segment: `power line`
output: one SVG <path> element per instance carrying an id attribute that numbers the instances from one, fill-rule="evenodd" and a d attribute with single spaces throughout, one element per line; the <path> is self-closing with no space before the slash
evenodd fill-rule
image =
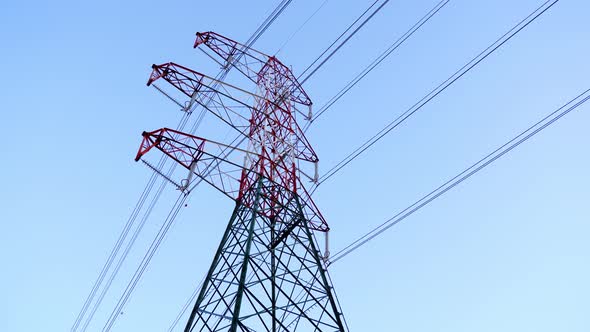
<path id="1" fill-rule="evenodd" d="M 173 210 L 172 215 L 172 219 L 162 225 L 162 235 L 158 234 L 152 245 L 144 257 L 144 259 L 136 272 L 137 274 L 133 277 L 112 313 L 105 327 L 107 331 L 111 328 L 118 316 L 117 312 L 121 310 L 126 303 L 150 261 L 153 255 L 159 246 L 170 226 L 177 216 L 178 212 Z M 290 4 L 292 0 L 289 0 L 281 2 L 271 15 L 270 19 L 265 20 L 254 36 L 250 38 L 246 44 L 246 48 L 252 46 L 258 39 L 268 28 L 285 9 Z M 227 66 L 218 76 L 218 82 L 224 80 L 232 66 Z M 203 110 L 191 130 L 191 134 L 195 132 L 202 120 L 205 112 Z M 167 175 L 171 175 L 177 164 L 173 164 Z M 241 55 L 235 58 L 234 62 L 238 62 Z M 191 190 L 195 188 L 202 181 L 199 181 Z M 233 150 L 233 149 L 228 152 L 228 156 Z M 162 184 L 161 190 L 166 185 Z M 136 237 L 129 245 L 132 245 Z M 119 262 L 122 264 L 124 258 Z M 178 209 L 183 205 L 178 205 Z M 118 264 L 117 272 L 120 267 Z M 144 219 L 142 226 L 145 221 Z"/>
<path id="2" fill-rule="evenodd" d="M 308 75 L 306 77 L 301 83 L 302 84 L 308 79 L 316 73 L 319 68 L 324 64 L 357 32 L 390 0 L 388 0 L 383 3 L 368 17 L 335 49 Z M 337 39 L 316 58 L 304 71 L 299 77 L 299 78 L 306 72 L 329 51 L 331 47 L 335 45 L 366 13 L 380 1 L 376 0 L 373 4 L 366 9 Z M 168 331 L 172 331 L 176 326 L 198 293 L 198 286 L 181 309 L 172 323 Z M 407 39 L 421 26 L 450 0 L 442 0 L 441 3 L 445 3 L 440 7 L 436 6 L 430 13 L 425 16 L 429 17 L 419 25 L 420 21 L 415 25 L 418 25 L 415 30 L 405 37 L 402 42 L 395 47 L 396 48 Z M 284 42 L 277 52 L 278 53 L 282 47 L 289 42 L 289 41 L 324 5 L 329 0 L 326 0 L 313 12 L 311 16 L 307 18 L 305 22 Z M 237 145 L 241 144 L 245 138 L 243 138 Z"/>
<path id="3" fill-rule="evenodd" d="M 113 281 L 116 276 L 144 225 L 161 195 L 167 183 L 165 179 L 163 179 L 159 188 L 155 195 L 153 196 L 148 208 L 145 212 L 139 225 L 135 228 L 130 241 L 128 241 L 123 253 L 106 283 L 98 298 L 95 302 L 85 322 L 82 327 L 81 332 L 86 331 L 87 328 L 101 304 Z M 111 255 L 103 268 L 104 272 L 102 272 L 93 289 L 91 300 L 96 296 L 96 292 L 103 282 L 115 259 L 119 254 L 119 252 L 138 216 L 158 177 L 159 173 L 154 171 L 152 174 L 144 191 L 146 193 L 142 200 L 140 205 L 136 209 L 136 213 L 132 214 L 125 227 L 120 240 L 113 249 L 114 254 Z M 187 111 L 183 116 L 181 121 L 178 126 L 179 130 L 185 127 L 191 114 Z M 163 155 L 155 169 L 162 170 L 166 163 L 166 159 Z M 164 178 L 171 176 L 176 166 L 173 163 Z M 83 314 L 80 319 L 80 323 L 87 311 L 91 302 L 85 307 Z M 202 120 L 204 109 L 197 119 L 197 125 Z M 79 322 L 75 328 L 79 327 Z"/>
<path id="4" fill-rule="evenodd" d="M 100 273 L 84 303 L 71 329 L 72 332 L 77 330 L 85 316 L 97 293 L 120 250 L 146 200 L 150 193 L 157 178 L 155 171 L 151 176 L 122 231 L 115 245 L 111 251 Z M 128 245 L 114 272 L 111 276 L 106 286 L 103 290 L 98 301 L 93 306 L 92 313 L 85 323 L 82 331 L 85 331 L 87 327 L 103 299 L 120 267 L 130 249 L 148 217 L 153 207 L 159 198 L 165 185 L 163 180 L 161 188 L 154 197 L 150 206 L 142 221 L 141 225 L 137 227 L 132 240 Z M 293 0 L 283 0 L 259 27 L 255 32 L 248 40 L 247 45 L 251 47 L 292 1 Z M 180 130 L 186 125 L 192 112 L 187 112 L 183 116 L 177 128 Z M 197 129 L 204 117 L 205 110 L 202 110 L 192 128 L 193 133 Z M 220 72 L 218 75 L 219 80 L 223 80 L 231 68 L 229 67 Z M 162 169 L 166 163 L 166 159 L 163 155 L 158 164 L 157 168 Z M 172 174 L 176 166 L 174 163 L 169 170 L 168 175 Z M 169 96 L 159 89 L 157 89 L 169 98 Z M 175 100 L 171 100 L 178 104 Z"/>
<path id="5" fill-rule="evenodd" d="M 135 206 L 119 237 L 99 275 L 99 277 L 95 282 L 92 289 L 74 323 L 71 330 L 73 332 L 77 330 L 85 316 L 97 293 L 113 263 L 135 222 L 158 177 L 158 174 L 155 170 L 150 177 L 143 192 Z M 88 317 L 81 330 L 85 332 L 87 328 L 103 299 L 120 267 L 117 267 L 108 280 L 101 293 L 98 300 L 94 304 Z M 159 198 L 161 193 L 157 193 L 152 199 L 148 212 L 144 213 L 141 224 L 135 230 L 132 236 L 133 240 L 137 237 L 150 213 L 153 207 Z M 191 112 L 186 112 L 182 117 L 177 127 L 180 130 L 185 127 L 188 122 Z M 167 162 L 166 158 L 162 155 L 156 167 L 157 170 L 162 170 Z M 134 240 L 127 244 L 124 255 L 120 258 L 118 265 L 124 261 L 127 254 L 134 242 Z M 169 100 L 182 107 L 177 101 L 157 87 L 154 87 L 159 91 L 165 95 Z M 169 177 L 175 168 L 175 164 L 173 164 L 167 175 Z M 204 111 L 204 109 L 199 116 L 197 122 L 201 121 Z M 162 181 L 161 186 L 165 186 L 165 181 Z"/>
<path id="6" fill-rule="evenodd" d="M 334 297 L 337 303 L 338 307 L 342 307 L 337 293 L 335 289 L 332 289 L 333 293 L 334 293 Z M 346 330 L 350 332 L 350 327 L 349 329 L 348 323 L 345 316 L 343 314 L 342 316 Z M 325 273 L 327 277 L 329 280 L 330 284 L 334 284 L 332 280 L 331 276 L 327 269 L 327 267 L 326 265 Z M 316 234 L 312 234 L 313 237 L 315 242 L 318 243 L 319 243 L 315 235 Z"/>
<path id="7" fill-rule="evenodd" d="M 442 0 L 420 20 L 414 24 L 410 30 L 403 35 L 381 55 L 381 56 L 371 63 L 372 67 L 369 71 L 371 70 L 396 49 L 406 40 L 410 37 L 423 25 L 443 7 L 451 0 Z M 172 323 L 168 331 L 172 331 L 186 312 L 198 293 L 198 286 L 181 309 Z M 366 11 L 342 33 L 339 38 L 330 45 L 317 59 L 321 58 L 341 37 L 345 35 L 347 31 L 363 17 L 378 1 L 375 1 Z M 309 21 L 321 8 L 327 1 L 327 0 L 305 21 Z M 365 68 L 365 74 L 360 78 L 362 79 L 367 73 Z M 309 77 L 313 76 L 315 71 L 308 76 Z M 309 69 L 315 62 L 309 65 L 308 68 Z M 302 25 L 297 31 L 301 29 Z"/>
<path id="8" fill-rule="evenodd" d="M 334 166 L 320 178 L 314 190 L 321 184 L 334 175 L 385 136 L 441 93 L 489 56 L 539 17 L 560 0 L 548 0 L 513 27 L 475 57 L 411 107 L 391 122 Z"/>
<path id="9" fill-rule="evenodd" d="M 257 29 L 245 43 L 248 47 L 252 46 L 282 13 L 290 4 L 293 0 L 283 0 L 273 11 Z"/>
<path id="10" fill-rule="evenodd" d="M 205 279 L 206 275 L 205 275 L 199 284 L 194 290 L 193 292 L 187 300 L 182 308 L 168 329 L 168 332 L 173 332 L 174 328 L 175 328 L 182 318 L 182 317 L 186 312 L 191 305 L 198 294 L 201 287 Z"/>
<path id="11" fill-rule="evenodd" d="M 329 264 L 332 264 L 341 259 L 373 239 L 420 209 L 433 201 L 472 176 L 546 128 L 567 114 L 576 109 L 590 99 L 590 89 L 588 89 L 545 117 L 540 120 L 513 138 L 458 174 L 389 219 L 336 253 Z"/>
<path id="12" fill-rule="evenodd" d="M 329 54 L 308 74 L 302 79 L 301 78 L 307 71 L 311 69 L 313 65 L 323 57 L 349 30 L 373 7 L 380 1 L 376 0 L 373 4 L 366 9 L 341 35 L 312 62 L 303 72 L 297 79 L 303 84 L 316 72 L 343 46 L 370 20 L 390 1 L 388 0 L 383 1 L 380 6 L 373 11 L 365 20 Z"/>
<path id="13" fill-rule="evenodd" d="M 318 60 L 330 50 L 331 47 L 333 46 L 361 19 L 367 12 L 379 2 L 379 0 L 375 0 L 354 22 L 349 25 L 345 31 L 340 34 L 340 36 L 335 39 L 317 58 L 299 75 L 298 79 L 300 79 Z"/>
<path id="14" fill-rule="evenodd" d="M 295 30 L 279 48 L 275 53 L 275 57 L 293 38 L 317 13 L 326 5 L 329 0 L 324 0 L 310 16 Z"/>
<path id="15" fill-rule="evenodd" d="M 114 280 L 121 268 L 147 221 L 157 202 L 162 194 L 168 183 L 167 181 L 162 181 L 153 199 L 148 206 L 148 207 L 135 231 L 132 235 L 130 240 L 127 244 L 114 269 L 107 281 L 89 315 L 83 326 L 82 331 L 85 331 L 92 320 L 96 312 L 100 306 L 112 284 Z"/>
<path id="16" fill-rule="evenodd" d="M 170 332 L 174 329 L 182 317 L 186 312 L 190 306 L 194 301 L 203 282 L 204 282 L 205 278 L 204 277 L 201 281 L 180 311 L 171 325 L 168 330 Z M 228 146 L 222 150 L 222 154 L 226 152 L 229 148 L 230 145 L 236 147 L 240 145 L 248 138 L 239 134 Z M 202 181 L 200 177 L 194 185 L 190 189 L 191 193 Z M 233 148 L 225 155 L 228 156 L 234 150 Z M 213 166 L 213 168 L 217 166 Z"/>
<path id="17" fill-rule="evenodd" d="M 100 272 L 98 278 L 94 283 L 90 293 L 87 297 L 71 329 L 72 332 L 77 330 L 92 303 L 97 292 L 104 280 L 108 271 L 111 267 L 131 229 L 146 200 L 150 193 L 157 178 L 157 174 L 153 173 L 149 180 L 133 210 L 116 242 Z M 184 114 L 178 126 L 180 128 L 184 127 L 188 118 L 188 114 Z M 166 160 L 162 157 L 157 167 L 162 168 L 164 165 Z"/>
<path id="18" fill-rule="evenodd" d="M 180 209 L 185 203 L 189 197 L 189 194 L 180 193 L 177 201 L 169 213 L 165 221 L 162 225 L 158 233 L 154 239 L 132 278 L 128 283 L 126 289 L 119 299 L 117 304 L 113 310 L 107 322 L 103 328 L 103 331 L 110 331 L 114 323 L 133 292 L 135 288 L 149 264 L 153 256 L 173 223 L 178 216 Z M 225 158 L 235 151 L 235 146 L 239 146 L 245 139 L 245 137 L 238 136 L 226 147 L 222 150 L 221 155 Z M 188 192 L 192 192 L 211 172 L 215 170 L 216 165 L 210 164 L 204 171 L 203 177 L 197 179 Z M 159 192 L 160 194 L 167 183 L 164 180 Z M 241 141 L 236 145 L 233 144 L 241 137 Z"/>
<path id="19" fill-rule="evenodd" d="M 313 122 L 323 114 L 353 87 L 384 60 L 396 50 L 446 5 L 451 0 L 442 0 L 433 8 L 427 13 L 408 30 L 358 74 L 358 75 L 349 82 L 337 93 L 324 104 L 313 118 L 306 124 L 305 131 L 310 127 Z"/>
<path id="20" fill-rule="evenodd" d="M 125 290 L 119 299 L 109 318 L 103 328 L 103 332 L 110 331 L 123 308 L 129 299 L 148 266 L 150 262 L 173 223 L 178 216 L 181 208 L 189 197 L 188 194 L 180 193 L 176 202 L 165 220 L 137 269 L 132 278 L 128 283 Z M 196 183 L 190 188 L 189 193 L 193 190 L 208 176 L 215 170 L 217 165 L 210 164 L 204 171 L 204 175 L 196 180 Z M 226 147 L 221 151 L 222 159 L 226 158 L 237 149 L 233 144 L 242 136 L 238 136 Z M 246 138 L 242 137 L 242 142 Z M 220 159 L 217 163 L 221 162 Z"/>
<path id="21" fill-rule="evenodd" d="M 113 325 L 120 314 L 124 306 L 133 292 L 139 281 L 148 267 L 150 262 L 169 229 L 177 216 L 187 197 L 187 195 L 181 194 L 177 199 L 174 205 L 150 246 L 144 256 L 141 262 L 121 297 L 119 299 L 115 307 L 112 311 L 110 316 L 102 329 L 103 332 L 110 331 Z"/>
<path id="22" fill-rule="evenodd" d="M 323 65 L 338 49 L 345 43 L 350 39 L 352 35 L 348 37 L 343 43 L 343 44 L 342 44 L 328 56 L 328 58 L 323 61 L 313 72 L 309 75 L 308 76 L 306 79 L 317 71 L 317 69 Z M 376 12 L 374 13 L 364 22 L 363 21 L 363 26 L 367 21 L 367 20 L 371 18 Z M 381 5 L 382 6 L 378 8 L 377 11 L 381 9 L 384 5 L 385 3 Z M 124 301 L 126 302 L 127 299 L 130 294 L 126 296 Z M 359 27 L 358 26 L 357 30 L 354 31 L 353 34 L 361 28 Z M 157 243 L 158 243 L 156 247 L 157 250 L 157 247 L 161 241 L 160 239 Z M 137 281 L 133 284 L 133 286 L 134 288 Z M 150 260 L 153 254 L 153 252 L 150 256 Z M 140 275 L 140 277 L 142 273 L 143 273 L 143 269 Z M 555 2 L 557 2 L 556 0 Z M 362 28 L 362 25 L 361 26 Z M 167 228 L 166 229 L 167 231 Z M 146 254 L 147 256 L 147 253 Z M 149 263 L 149 260 L 148 261 Z M 112 327 L 112 324 L 111 325 Z M 110 327 L 109 328 L 110 330 Z"/>

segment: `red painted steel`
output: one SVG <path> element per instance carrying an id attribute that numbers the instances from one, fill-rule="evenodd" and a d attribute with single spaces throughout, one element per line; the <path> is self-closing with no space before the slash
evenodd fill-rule
<path id="1" fill-rule="evenodd" d="M 268 182 L 258 203 L 259 211 L 267 217 L 278 219 L 286 208 L 299 205 L 311 229 L 328 232 L 329 227 L 306 190 L 300 178 L 299 162 L 318 163 L 318 158 L 296 121 L 295 115 L 297 108 L 302 106 L 311 107 L 311 101 L 289 68 L 274 57 L 266 55 L 213 32 L 197 33 L 195 47 L 206 45 L 227 64 L 235 67 L 257 85 L 255 93 L 221 82 L 188 68 L 171 62 L 154 66 L 147 85 L 161 78 L 165 80 L 185 95 L 204 105 L 200 98 L 206 93 L 209 101 L 217 102 L 215 107 L 206 108 L 248 138 L 248 148 L 238 150 L 245 154 L 244 165 L 238 165 L 222 156 L 203 150 L 207 139 L 165 128 L 143 134 L 144 139 L 135 160 L 140 158 L 155 146 L 189 170 L 193 166 L 198 166 L 195 173 L 230 197 L 247 206 L 255 206 L 255 202 L 250 200 L 257 195 L 246 195 L 261 178 Z M 246 105 L 244 94 L 254 97 L 254 105 Z M 228 189 L 231 181 L 240 183 L 238 189 Z M 220 180 L 210 177 L 210 167 L 214 168 L 213 172 Z M 239 181 L 234 175 L 236 170 L 241 170 Z M 232 109 L 232 104 L 241 106 Z"/>

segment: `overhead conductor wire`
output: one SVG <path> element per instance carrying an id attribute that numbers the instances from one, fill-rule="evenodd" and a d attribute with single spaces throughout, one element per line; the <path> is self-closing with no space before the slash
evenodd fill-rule
<path id="1" fill-rule="evenodd" d="M 400 37 L 393 45 L 388 48 L 384 54 L 387 53 L 385 57 L 381 56 L 372 63 L 374 69 L 374 62 L 378 64 L 387 56 L 397 49 L 433 16 L 451 0 L 442 0 L 420 20 L 414 24 L 410 30 Z M 172 332 L 195 299 L 202 284 L 204 279 L 203 279 L 189 297 L 169 327 L 168 332 Z M 369 8 L 350 25 L 347 28 L 332 44 L 318 56 L 314 62 L 308 66 L 308 69 L 312 67 L 314 63 L 318 61 L 330 48 L 336 44 L 338 40 L 342 38 L 378 1 L 376 1 Z M 325 3 L 325 2 L 305 21 L 307 22 L 318 12 Z M 349 40 L 351 36 L 349 36 L 337 47 L 338 51 L 344 43 Z M 238 145 L 242 143 L 246 138 L 242 138 Z M 311 78 L 316 71 L 310 75 L 306 78 Z M 363 71 L 365 73 L 363 77 L 369 72 Z M 375 15 L 371 15 L 372 18 Z M 363 24 L 367 22 L 367 19 Z M 333 52 L 330 56 L 334 54 Z"/>
<path id="2" fill-rule="evenodd" d="M 347 92 L 379 64 L 396 49 L 408 38 L 425 23 L 445 5 L 448 3 L 448 0 L 440 2 L 405 34 L 373 62 L 360 74 L 348 84 L 333 98 L 328 102 L 312 120 L 312 121 L 316 119 L 320 116 Z M 523 26 L 518 25 L 503 36 L 504 37 L 509 36 L 497 45 L 495 43 L 479 55 L 481 56 L 486 50 L 492 49 L 495 50 L 530 23 L 546 10 L 559 0 L 556 0 L 543 10 L 543 7 L 541 7 L 526 18 L 528 19 L 540 10 L 542 11 L 530 20 L 530 22 L 525 22 Z M 199 287 L 191 295 L 170 327 L 168 331 L 172 331 L 179 321 L 182 316 L 193 301 Z M 360 17 L 335 41 L 299 76 L 300 78 L 337 42 L 360 18 Z M 311 74 L 304 78 L 303 82 L 308 79 L 338 50 L 353 36 L 348 36 L 343 43 L 338 46 L 336 50 L 329 55 Z M 343 252 L 341 250 L 330 263 L 340 259 Z M 488 53 L 478 60 L 476 64 L 489 55 Z M 361 17 L 373 6 L 376 4 L 377 0 L 371 7 L 365 11 Z M 513 34 L 509 34 L 518 28 L 518 30 Z M 466 65 L 463 69 L 469 66 L 471 62 Z M 359 26 L 353 34 L 361 28 Z M 370 16 L 372 17 L 377 12 L 375 12 Z M 544 5 L 550 2 L 548 0 Z M 448 81 L 454 77 L 450 77 Z M 455 78 L 454 82 L 459 78 Z M 383 4 L 378 9 L 382 8 Z M 493 48 L 495 44 L 497 46 Z"/>
<path id="3" fill-rule="evenodd" d="M 127 256 L 131 250 L 155 206 L 167 185 L 170 177 L 176 168 L 176 164 L 172 164 L 165 175 L 161 170 L 166 163 L 167 159 L 165 156 L 162 156 L 151 177 L 149 182 L 150 186 L 148 192 L 152 189 L 155 182 L 160 174 L 163 178 L 148 207 L 144 212 L 140 222 L 134 231 L 123 252 L 120 256 L 116 265 L 94 304 L 86 320 L 81 329 L 82 332 L 86 330 L 105 297 L 120 269 L 125 261 Z M 186 126 L 188 118 L 190 115 L 188 111 L 183 117 L 184 120 L 178 128 L 179 132 Z M 193 128 L 199 125 L 203 119 L 205 111 L 203 109 L 198 116 Z M 130 223 L 134 223 L 137 216 L 136 214 Z M 115 255 L 116 256 L 121 247 L 119 246 Z M 180 104 L 177 101 L 173 100 L 176 104 Z M 145 200 L 146 196 L 142 203 L 142 207 Z M 125 235 L 127 237 L 128 231 Z M 112 260 L 109 265 L 112 264 Z"/>
<path id="4" fill-rule="evenodd" d="M 152 242 L 149 248 L 125 290 L 119 299 L 118 303 L 112 311 L 110 316 L 102 331 L 110 331 L 114 323 L 133 292 L 139 281 L 143 275 L 155 253 L 164 239 L 168 231 L 181 210 L 182 207 L 190 196 L 181 193 L 178 197 L 176 202 L 161 227 L 158 233 Z M 197 179 L 196 178 L 196 183 L 192 185 L 189 191 L 190 192 L 196 188 L 210 173 L 214 171 L 216 166 L 211 166 L 211 164 L 204 170 L 205 174 Z M 222 158 L 227 158 L 237 147 L 229 145 L 222 150 Z M 238 139 L 236 138 L 234 142 Z"/>
<path id="5" fill-rule="evenodd" d="M 380 64 L 396 50 L 425 24 L 445 6 L 451 0 L 443 0 L 438 3 L 406 32 L 377 57 L 356 76 L 322 106 L 306 125 L 303 132 L 306 132 L 315 120 L 321 116 L 351 89 Z"/>
<path id="6" fill-rule="evenodd" d="M 337 101 L 384 60 L 396 50 L 446 5 L 451 0 L 442 0 L 418 21 L 408 30 L 358 74 L 355 78 L 349 82 L 335 95 L 331 98 L 321 107 L 316 115 L 308 122 L 304 128 L 304 132 L 307 132 L 312 123 L 330 108 Z"/>
<path id="7" fill-rule="evenodd" d="M 485 156 L 458 174 L 424 196 L 409 206 L 336 253 L 330 261 L 330 265 L 340 260 L 406 218 L 444 194 L 514 149 L 566 115 L 581 106 L 590 99 L 590 88 L 568 102 L 523 131 L 513 138 Z"/>
<path id="8" fill-rule="evenodd" d="M 279 48 L 275 53 L 275 56 L 282 51 L 282 50 L 293 38 L 316 14 L 326 5 L 329 0 L 324 0 L 310 16 L 292 33 Z"/>
<path id="9" fill-rule="evenodd" d="M 119 252 L 119 251 L 143 206 L 158 176 L 154 171 L 149 181 L 126 224 L 100 273 L 82 307 L 71 329 L 72 332 L 77 330 L 85 316 L 96 294 Z M 81 331 L 85 331 L 111 284 L 121 265 L 134 242 L 138 234 L 160 196 L 167 182 L 162 181 L 162 184 L 153 199 L 149 209 L 144 216 L 143 221 L 136 231 L 131 242 L 129 242 L 124 254 L 120 259 L 116 269 L 109 279 L 107 286 L 103 288 L 100 298 L 95 304 Z M 268 28 L 292 0 L 284 0 L 261 25 L 254 34 L 250 37 L 248 45 L 252 45 Z M 190 116 L 191 112 L 186 112 L 183 116 L 178 126 L 178 130 L 182 130 L 186 124 Z M 193 126 L 192 131 L 194 132 L 203 119 L 205 111 L 203 110 Z M 221 71 L 217 78 L 222 81 L 228 73 L 229 67 Z M 167 160 L 163 155 L 158 164 L 157 169 L 161 169 Z M 162 91 L 161 89 L 155 87 L 176 104 L 180 106 L 181 104 Z M 173 172 L 176 165 L 174 163 L 168 173 L 169 176 Z"/>
<path id="10" fill-rule="evenodd" d="M 348 155 L 319 178 L 319 180 L 312 192 L 316 190 L 318 186 L 334 175 L 385 136 L 441 93 L 489 56 L 548 10 L 560 0 L 548 0 L 512 28 L 457 71 L 411 107 L 388 124 L 368 140 Z"/>
<path id="11" fill-rule="evenodd" d="M 380 0 L 377 0 L 369 6 L 348 28 L 309 65 L 297 78 L 302 85 L 313 75 L 337 52 L 370 20 L 390 1 L 388 0 L 383 1 L 369 16 L 365 18 L 361 24 L 354 29 L 349 35 L 320 62 L 309 74 L 305 75 L 305 73 L 311 69 L 340 39 L 344 37 L 349 30 L 353 28 L 355 24 L 369 12 L 371 8 L 375 6 Z"/>
<path id="12" fill-rule="evenodd" d="M 203 278 L 185 303 L 171 324 L 168 330 L 170 332 L 172 332 L 195 299 L 201 286 L 205 279 Z M 290 4 L 291 0 L 287 1 L 283 1 L 272 14 L 276 15 L 280 15 L 286 7 L 286 6 Z M 239 136 L 228 145 L 239 146 L 245 141 L 246 137 L 242 137 L 238 143 L 234 145 L 234 143 L 238 140 Z M 262 24 L 266 26 L 263 31 L 264 32 L 276 18 L 275 16 L 272 20 L 267 20 Z M 246 46 L 249 47 L 260 37 L 258 37 L 249 39 L 246 43 Z M 191 188 L 191 191 L 198 185 L 202 182 L 202 179 L 198 179 L 196 184 Z M 317 12 L 325 4 L 326 0 L 316 11 Z M 312 18 L 315 13 L 309 18 L 308 18 L 304 24 Z M 223 154 L 229 148 L 224 148 L 222 152 Z M 217 61 L 213 56 L 208 56 L 215 61 Z M 231 150 L 225 155 L 227 156 L 234 150 Z M 239 60 L 241 53 L 235 61 Z"/>
<path id="13" fill-rule="evenodd" d="M 341 44 L 337 49 L 330 54 L 327 59 L 323 59 L 325 60 L 317 67 L 316 67 L 312 73 L 312 74 L 316 72 L 319 67 L 321 67 L 335 52 L 336 51 L 344 44 Z M 362 23 L 360 27 L 356 27 L 358 28 L 353 32 L 353 34 L 361 28 L 363 24 L 367 22 L 366 21 Z M 350 36 L 346 39 L 345 39 L 344 43 L 349 40 L 351 36 Z M 381 7 L 378 8 L 377 11 L 382 8 L 384 4 L 382 4 Z M 369 17 L 371 17 L 377 12 L 375 12 Z M 310 75 L 307 75 L 309 76 L 305 79 L 309 78 Z M 332 174 L 327 177 L 334 175 Z M 498 45 L 496 48 L 499 47 Z M 481 61 L 482 59 L 478 60 Z M 508 40 L 510 38 L 509 36 Z M 556 0 L 555 2 L 557 2 Z"/>
<path id="14" fill-rule="evenodd" d="M 157 173 L 153 173 L 148 181 L 143 191 L 124 227 L 100 272 L 98 277 L 94 284 L 81 309 L 77 316 L 75 321 L 71 328 L 72 332 L 77 331 L 95 297 L 113 263 L 128 235 L 133 225 L 152 189 L 158 177 Z M 184 114 L 177 128 L 183 128 L 188 119 L 188 114 Z M 87 321 L 83 326 L 82 330 L 83 332 L 97 309 L 92 309 L 89 317 L 87 317 Z M 160 170 L 164 165 L 166 160 L 162 157 L 157 166 Z M 100 301 L 95 303 L 95 307 L 99 305 Z"/>

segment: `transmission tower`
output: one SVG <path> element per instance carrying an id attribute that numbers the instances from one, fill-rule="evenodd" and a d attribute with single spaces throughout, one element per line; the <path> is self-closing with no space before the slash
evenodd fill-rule
<path id="1" fill-rule="evenodd" d="M 311 119 L 311 101 L 290 70 L 273 56 L 269 56 L 213 32 L 197 33 L 194 47 L 205 46 L 214 53 L 213 58 L 223 67 L 232 66 L 240 72 L 253 89 L 242 88 L 221 81 L 172 62 L 154 66 L 148 85 L 159 79 L 167 81 L 172 88 L 190 98 L 183 110 L 190 111 L 194 105 L 202 106 L 234 130 L 241 141 L 225 143 L 166 128 L 144 133 L 136 162 L 154 147 L 188 170 L 188 176 L 176 185 L 188 194 L 193 183 L 205 181 L 235 201 L 235 207 L 201 288 L 184 331 L 345 331 L 342 316 L 326 271 L 328 225 L 303 185 L 302 177 L 317 181 L 317 156 L 296 121 L 297 116 Z M 326 247 L 321 254 L 314 232 L 326 232 Z"/>

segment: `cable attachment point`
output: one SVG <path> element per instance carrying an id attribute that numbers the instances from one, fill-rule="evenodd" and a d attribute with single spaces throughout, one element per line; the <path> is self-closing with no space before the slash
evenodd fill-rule
<path id="1" fill-rule="evenodd" d="M 220 69 L 227 70 L 233 65 L 234 59 L 234 52 L 237 50 L 233 49 L 231 53 L 228 56 L 226 60 L 226 63 Z"/>
<path id="2" fill-rule="evenodd" d="M 171 101 L 180 107 L 183 111 L 184 109 L 183 105 L 174 98 L 167 93 L 154 83 L 151 83 L 151 87 L 152 86 L 158 91 L 161 93 Z"/>
<path id="3" fill-rule="evenodd" d="M 186 194 L 190 192 L 188 188 L 190 184 L 197 165 L 197 161 L 194 161 L 190 164 L 189 173 L 186 179 L 181 180 L 181 184 L 178 189 L 182 191 Z"/>
<path id="4" fill-rule="evenodd" d="M 141 161 L 149 168 L 156 173 L 175 186 L 177 190 L 182 190 L 180 185 L 171 179 L 171 178 L 164 174 L 159 170 L 155 167 L 146 161 L 142 159 Z"/>
<path id="5" fill-rule="evenodd" d="M 329 231 L 327 231 L 323 234 L 325 234 L 325 245 L 324 252 L 322 258 L 323 261 L 326 266 L 330 265 L 329 264 L 330 253 L 329 248 Z"/>
<path id="6" fill-rule="evenodd" d="M 315 162 L 314 163 L 314 169 L 315 167 L 314 173 L 314 177 L 312 182 L 314 183 L 318 183 L 319 177 L 319 162 L 317 161 Z"/>
<path id="7" fill-rule="evenodd" d="M 191 114 L 192 112 L 193 106 L 196 100 L 197 95 L 199 91 L 197 90 L 199 89 L 195 89 L 195 90 L 191 96 L 191 97 L 190 101 L 185 102 L 185 106 L 180 110 L 186 113 Z"/>

